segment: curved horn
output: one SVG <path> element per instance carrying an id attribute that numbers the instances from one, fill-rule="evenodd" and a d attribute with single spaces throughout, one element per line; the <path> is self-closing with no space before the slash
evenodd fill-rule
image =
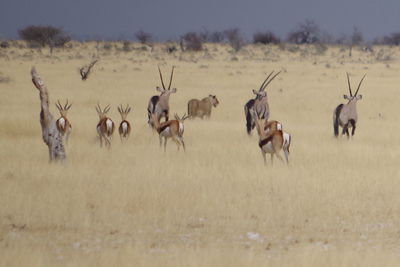
<path id="1" fill-rule="evenodd" d="M 274 72 L 273 70 L 267 77 L 264 81 L 260 87 L 259 91 L 262 91 L 265 84 L 269 78 Z"/>
<path id="2" fill-rule="evenodd" d="M 168 88 L 168 91 L 170 89 L 172 82 L 174 69 L 174 65 L 172 68 L 171 77 L 170 75 L 170 80 Z"/>
<path id="3" fill-rule="evenodd" d="M 159 73 L 162 85 L 164 90 L 166 89 L 164 84 L 162 74 L 160 69 L 158 65 L 158 67 Z"/>
<path id="4" fill-rule="evenodd" d="M 265 85 L 262 90 L 266 90 L 264 89 L 270 84 L 272 80 L 278 76 L 281 72 L 280 70 L 279 72 L 274 75 Z"/>
<path id="5" fill-rule="evenodd" d="M 350 96 L 354 96 L 352 94 L 350 82 L 349 77 L 349 75 L 346 71 L 347 77 L 349 90 Z"/>
<path id="6" fill-rule="evenodd" d="M 354 96 L 357 96 L 357 94 L 364 79 L 366 75 L 366 73 L 361 80 L 356 91 Z"/>

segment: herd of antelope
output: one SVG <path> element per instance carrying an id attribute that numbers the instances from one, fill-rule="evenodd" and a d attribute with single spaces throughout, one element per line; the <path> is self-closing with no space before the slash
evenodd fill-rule
<path id="1" fill-rule="evenodd" d="M 184 122 L 187 118 L 204 117 L 210 118 L 212 107 L 217 107 L 219 102 L 216 96 L 211 94 L 201 100 L 195 99 L 188 101 L 188 112 L 181 117 L 176 113 L 171 121 L 169 118 L 169 99 L 170 95 L 177 92 L 176 88 L 171 89 L 174 71 L 174 67 L 172 67 L 168 87 L 165 86 L 160 68 L 158 69 L 162 87 L 156 87 L 156 90 L 161 94 L 152 96 L 149 101 L 147 109 L 149 126 L 158 133 L 160 146 L 161 148 L 164 138 L 164 151 L 166 150 L 167 140 L 170 139 L 176 143 L 179 151 L 181 145 L 185 152 L 185 144 L 183 136 L 184 132 Z M 275 75 L 273 70 L 266 78 L 258 90 L 252 90 L 255 95 L 255 99 L 250 99 L 244 106 L 247 133 L 250 135 L 255 126 L 259 137 L 258 143 L 265 165 L 266 163 L 266 154 L 270 154 L 272 165 L 274 156 L 284 162 L 281 151 L 284 155 L 286 163 L 289 163 L 289 150 L 292 138 L 290 134 L 283 130 L 283 124 L 275 120 L 270 120 L 270 111 L 268 103 L 268 96 L 265 88 L 282 72 L 277 72 Z M 338 138 L 339 132 L 339 126 L 343 127 L 342 135 L 346 134 L 349 139 L 349 128 L 352 128 L 352 136 L 354 135 L 357 121 L 357 112 L 356 103 L 363 97 L 357 94 L 366 75 L 362 77 L 354 94 L 351 89 L 349 74 L 347 74 L 348 87 L 350 95 L 344 95 L 344 99 L 349 101 L 347 104 L 341 104 L 336 107 L 333 113 L 333 120 L 334 136 Z M 115 125 L 112 119 L 106 115 L 111 110 L 108 104 L 103 110 L 98 103 L 95 108 L 99 117 L 99 121 L 96 127 L 101 147 L 103 146 L 103 140 L 106 147 L 110 148 L 113 134 L 115 129 Z M 72 126 L 67 117 L 67 113 L 72 105 L 67 100 L 65 105 L 62 105 L 58 99 L 56 104 L 61 116 L 55 123 L 61 140 L 68 144 L 68 140 L 72 130 Z M 129 137 L 131 132 L 131 125 L 127 119 L 127 116 L 132 109 L 128 104 L 125 108 L 120 104 L 118 111 L 121 116 L 121 121 L 118 128 L 121 142 L 125 142 Z M 36 81 L 37 77 L 33 75 L 33 80 L 34 84 L 39 90 L 44 83 L 40 80 Z M 47 92 L 41 93 L 41 97 L 46 96 Z M 88 73 L 94 64 L 92 64 L 87 71 Z M 42 102 L 42 113 L 44 107 Z M 164 118 L 163 122 L 160 121 Z"/>

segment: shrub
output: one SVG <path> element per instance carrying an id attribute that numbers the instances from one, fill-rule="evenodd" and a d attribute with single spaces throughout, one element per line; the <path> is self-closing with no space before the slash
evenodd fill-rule
<path id="1" fill-rule="evenodd" d="M 141 31 L 136 32 L 135 36 L 139 42 L 140 41 L 143 44 L 147 44 L 151 42 L 152 40 L 152 35 L 149 33 L 142 31 L 144 30 L 139 30 Z"/>
<path id="2" fill-rule="evenodd" d="M 312 20 L 308 20 L 308 19 L 304 22 L 299 24 L 296 29 L 289 33 L 287 40 L 288 42 L 298 44 L 309 44 L 316 43 L 320 41 L 320 31 L 319 26 Z"/>
<path id="3" fill-rule="evenodd" d="M 202 39 L 199 34 L 198 34 L 194 32 L 188 32 L 181 37 L 181 39 L 180 43 L 182 51 L 187 51 L 185 50 L 194 51 L 201 51 L 203 48 L 203 43 Z"/>
<path id="4" fill-rule="evenodd" d="M 276 44 L 280 43 L 280 39 L 272 32 L 258 32 L 253 35 L 253 43 L 258 44 L 256 43 L 267 44 Z"/>
<path id="5" fill-rule="evenodd" d="M 0 43 L 0 47 L 3 48 L 9 48 L 10 46 L 10 45 L 7 41 L 3 41 Z"/>
<path id="6" fill-rule="evenodd" d="M 234 28 L 226 30 L 225 29 L 224 34 L 226 39 L 231 46 L 236 52 L 240 50 L 243 46 L 245 42 L 244 43 L 244 39 L 241 34 L 239 29 L 237 28 Z"/>

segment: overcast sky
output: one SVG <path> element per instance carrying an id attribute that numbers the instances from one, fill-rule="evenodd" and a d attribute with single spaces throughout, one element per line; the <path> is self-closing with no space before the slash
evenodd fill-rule
<path id="1" fill-rule="evenodd" d="M 101 39 L 118 38 L 135 40 L 134 33 L 141 29 L 152 34 L 158 40 L 174 39 L 189 31 L 200 31 L 205 28 L 211 31 L 239 27 L 249 40 L 254 32 L 259 31 L 271 30 L 281 37 L 285 37 L 298 23 L 310 18 L 318 23 L 323 30 L 335 35 L 350 34 L 355 26 L 363 32 L 365 39 L 370 39 L 400 30 L 400 0 L 270 0 L 172 0 L 4 0 L 0 0 L 0 38 L 17 38 L 17 30 L 28 25 L 50 25 L 60 27 L 75 38 L 97 38 Z"/>

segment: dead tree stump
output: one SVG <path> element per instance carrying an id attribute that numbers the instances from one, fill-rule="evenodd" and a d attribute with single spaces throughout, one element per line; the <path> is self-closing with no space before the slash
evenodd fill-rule
<path id="1" fill-rule="evenodd" d="M 49 109 L 49 99 L 48 92 L 47 88 L 44 83 L 40 77 L 37 73 L 35 67 L 32 67 L 31 71 L 32 79 L 33 83 L 40 93 L 39 95 L 41 103 L 40 122 L 42 130 L 42 134 L 43 140 L 48 147 L 49 151 L 49 162 L 58 161 L 64 161 L 66 158 L 66 154 L 61 135 L 56 126 L 56 123 Z"/>

